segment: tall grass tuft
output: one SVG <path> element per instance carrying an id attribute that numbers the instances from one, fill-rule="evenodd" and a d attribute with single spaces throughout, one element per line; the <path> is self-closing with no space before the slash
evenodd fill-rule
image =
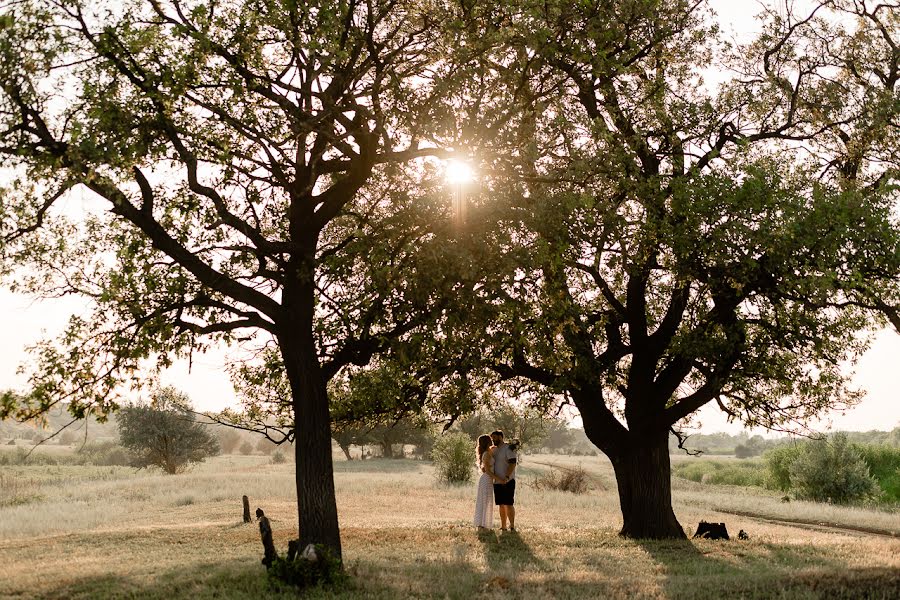
<path id="1" fill-rule="evenodd" d="M 531 483 L 532 487 L 539 490 L 545 490 L 562 491 L 577 494 L 582 494 L 587 492 L 591 489 L 589 477 L 587 471 L 580 465 L 573 468 L 559 469 L 551 468 L 549 471 L 537 476 Z"/>

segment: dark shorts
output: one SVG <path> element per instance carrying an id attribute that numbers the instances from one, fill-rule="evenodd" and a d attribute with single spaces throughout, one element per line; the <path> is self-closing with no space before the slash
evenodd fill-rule
<path id="1" fill-rule="evenodd" d="M 513 479 L 504 484 L 495 483 L 493 486 L 494 488 L 494 494 L 495 504 L 499 506 L 504 505 L 510 506 L 514 505 L 515 486 L 516 480 Z"/>

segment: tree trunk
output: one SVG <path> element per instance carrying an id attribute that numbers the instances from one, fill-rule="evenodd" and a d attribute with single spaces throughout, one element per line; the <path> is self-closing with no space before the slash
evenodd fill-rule
<path id="1" fill-rule="evenodd" d="M 349 445 L 339 444 L 339 446 L 343 452 L 347 461 L 349 461 L 353 460 L 352 455 L 351 456 Z"/>
<path id="2" fill-rule="evenodd" d="M 340 560 L 341 546 L 333 473 L 330 413 L 326 385 L 319 363 L 312 331 L 313 299 L 312 288 L 298 295 L 295 313 L 282 324 L 279 341 L 287 375 L 291 385 L 294 416 L 296 480 L 300 549 L 310 544 L 323 544 Z M 288 309 L 288 298 L 284 301 Z"/>
<path id="3" fill-rule="evenodd" d="M 623 519 L 623 525 L 620 535 L 632 538 L 673 539 L 684 539 L 685 534 L 673 512 L 671 500 L 671 473 L 667 432 L 649 438 L 645 437 L 635 440 L 625 448 L 609 453 L 616 476 Z"/>
<path id="4" fill-rule="evenodd" d="M 252 520 L 249 503 L 249 499 L 247 495 L 242 495 L 243 513 L 243 523 L 250 523 Z"/>
<path id="5" fill-rule="evenodd" d="M 384 458 L 393 458 L 393 451 L 392 444 L 389 442 L 385 441 L 381 443 L 382 449 L 382 454 Z"/>

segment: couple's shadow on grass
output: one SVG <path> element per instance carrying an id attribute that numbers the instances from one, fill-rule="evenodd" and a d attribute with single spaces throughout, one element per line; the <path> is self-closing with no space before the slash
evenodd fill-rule
<path id="1" fill-rule="evenodd" d="M 499 531 L 492 529 L 478 529 L 476 534 L 479 541 L 482 545 L 486 556 L 489 560 L 496 559 L 503 559 L 523 564 L 540 564 L 544 563 L 534 553 L 531 547 L 517 530 Z"/>

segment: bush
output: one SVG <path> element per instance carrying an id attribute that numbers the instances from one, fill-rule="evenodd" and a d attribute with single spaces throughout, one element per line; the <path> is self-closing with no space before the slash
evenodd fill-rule
<path id="1" fill-rule="evenodd" d="M 268 569 L 269 577 L 279 582 L 299 587 L 301 589 L 322 584 L 332 585 L 341 583 L 347 578 L 342 566 L 341 561 L 332 555 L 325 546 L 316 544 L 315 548 L 319 558 L 314 561 L 307 560 L 298 554 L 293 561 L 289 561 L 287 557 L 277 556 Z"/>
<path id="2" fill-rule="evenodd" d="M 455 432 L 440 436 L 435 442 L 432 451 L 432 459 L 437 469 L 439 480 L 455 483 L 467 482 L 471 480 L 475 461 L 475 450 L 469 436 L 460 432 Z"/>
<path id="3" fill-rule="evenodd" d="M 867 465 L 871 475 L 878 483 L 885 496 L 885 500 L 892 501 L 900 501 L 900 448 L 895 448 L 885 444 L 877 445 L 854 444 L 853 446 Z"/>
<path id="4" fill-rule="evenodd" d="M 531 484 L 535 489 L 544 490 L 564 491 L 576 494 L 580 494 L 585 493 L 590 490 L 589 477 L 584 468 L 579 465 L 578 467 L 559 470 L 552 468 L 547 472 L 535 478 Z"/>
<path id="5" fill-rule="evenodd" d="M 769 450 L 764 454 L 764 459 L 768 470 L 766 483 L 766 487 L 786 492 L 791 490 L 791 477 L 790 472 L 791 466 L 803 452 L 804 443 L 791 443 L 785 445 L 779 446 Z"/>
<path id="6" fill-rule="evenodd" d="M 878 495 L 879 488 L 868 467 L 858 451 L 848 441 L 845 434 L 836 434 L 829 440 L 818 440 L 805 444 L 801 453 L 789 467 L 791 487 L 798 498 L 822 502 L 827 501 L 839 504 L 848 504 Z"/>
<path id="7" fill-rule="evenodd" d="M 139 468 L 154 466 L 162 468 L 166 473 L 173 474 L 183 472 L 190 464 L 204 461 L 208 457 L 218 454 L 220 450 L 219 443 L 207 427 L 195 421 L 186 396 L 172 387 L 167 387 L 153 391 L 151 405 L 134 405 L 122 407 L 117 417 L 117 424 L 121 443 L 128 451 L 131 457 L 131 464 Z"/>
<path id="8" fill-rule="evenodd" d="M 248 441 L 244 441 L 239 448 L 239 452 L 243 455 L 249 455 L 253 453 L 253 445 Z"/>
<path id="9" fill-rule="evenodd" d="M 749 458 L 758 455 L 759 453 L 757 449 L 747 445 L 742 444 L 738 444 L 735 448 L 734 453 L 735 457 L 741 459 Z"/>
<path id="10" fill-rule="evenodd" d="M 278 445 L 277 445 L 270 440 L 264 437 L 263 437 L 256 443 L 256 450 L 265 455 L 269 455 L 278 449 Z"/>
<path id="11" fill-rule="evenodd" d="M 89 464 L 97 466 L 129 466 L 131 459 L 126 450 L 118 444 L 112 441 L 95 442 L 90 442 L 78 448 L 76 454 L 79 463 L 84 464 Z"/>
<path id="12" fill-rule="evenodd" d="M 281 464 L 285 463 L 287 459 L 284 454 L 281 450 L 275 450 L 271 456 L 271 462 L 274 464 Z"/>
<path id="13" fill-rule="evenodd" d="M 241 441 L 241 436 L 236 430 L 226 427 L 222 427 L 216 435 L 223 453 L 230 454 L 237 448 Z"/>

